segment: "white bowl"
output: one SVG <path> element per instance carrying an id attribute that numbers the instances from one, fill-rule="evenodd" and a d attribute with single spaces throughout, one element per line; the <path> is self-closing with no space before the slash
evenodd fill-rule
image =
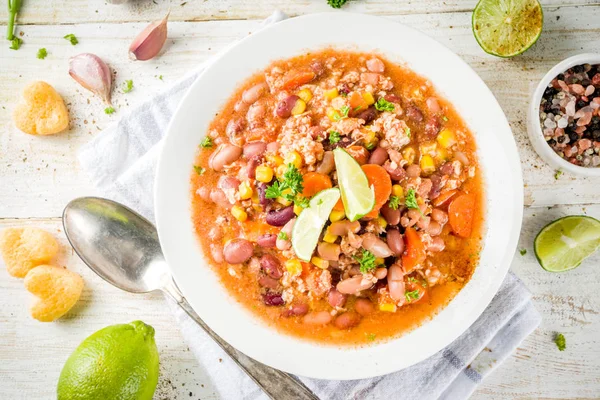
<path id="1" fill-rule="evenodd" d="M 570 57 L 555 65 L 542 79 L 533 93 L 531 97 L 528 113 L 528 134 L 533 147 L 541 158 L 555 169 L 582 176 L 600 176 L 600 167 L 583 167 L 572 164 L 559 156 L 554 151 L 545 141 L 539 118 L 539 108 L 543 94 L 548 85 L 554 78 L 568 69 L 574 66 L 587 63 L 592 64 L 600 64 L 600 54 L 587 53 Z"/>
<path id="2" fill-rule="evenodd" d="M 373 16 L 336 12 L 310 15 L 285 20 L 245 38 L 229 49 L 204 70 L 181 103 L 170 124 L 158 166 L 155 189 L 155 213 L 161 245 L 178 284 L 195 310 L 214 331 L 236 348 L 251 357 L 273 367 L 298 375 L 326 379 L 356 379 L 381 375 L 402 369 L 427 358 L 451 343 L 479 317 L 499 288 L 510 265 L 518 240 L 522 218 L 523 186 L 519 159 L 515 143 L 505 116 L 491 92 L 473 70 L 451 51 L 420 32 L 390 20 Z M 208 265 L 196 238 L 192 222 L 190 200 L 190 172 L 196 150 L 215 114 L 239 85 L 254 72 L 261 70 L 274 60 L 293 56 L 332 45 L 340 49 L 380 52 L 390 60 L 406 63 L 408 67 L 430 79 L 435 86 L 457 109 L 475 134 L 486 185 L 486 219 L 480 263 L 469 282 L 447 307 L 430 321 L 399 338 L 362 347 L 324 345 L 286 335 L 267 325 L 231 297 Z"/>

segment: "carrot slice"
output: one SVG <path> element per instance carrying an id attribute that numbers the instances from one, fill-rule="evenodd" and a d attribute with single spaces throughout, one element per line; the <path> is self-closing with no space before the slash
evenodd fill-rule
<path id="1" fill-rule="evenodd" d="M 303 187 L 302 196 L 308 198 L 313 196 L 323 190 L 328 189 L 332 187 L 332 183 L 330 178 L 326 175 L 315 172 L 309 172 L 303 176 Z"/>
<path id="2" fill-rule="evenodd" d="M 367 104 L 362 96 L 359 92 L 352 92 L 352 94 L 348 97 L 349 105 L 352 111 L 359 111 L 364 110 L 368 107 Z"/>
<path id="3" fill-rule="evenodd" d="M 470 194 L 462 194 L 454 199 L 449 205 L 448 210 L 449 222 L 453 230 L 458 236 L 465 237 L 469 237 L 471 234 L 474 214 L 475 202 L 474 196 Z"/>
<path id="4" fill-rule="evenodd" d="M 425 246 L 420 237 L 414 228 L 408 227 L 405 231 L 405 242 L 406 246 L 404 254 L 402 256 L 402 265 L 405 272 L 407 274 L 411 273 L 415 268 L 415 267 L 424 262 L 426 257 Z"/>
<path id="5" fill-rule="evenodd" d="M 435 207 L 436 207 L 440 206 L 444 204 L 449 200 L 457 193 L 459 193 L 455 190 L 451 190 L 442 193 L 435 199 L 432 202 Z"/>
<path id="6" fill-rule="evenodd" d="M 367 214 L 364 218 L 376 218 L 381 208 L 388 200 L 391 194 L 392 188 L 392 183 L 389 175 L 383 167 L 375 164 L 366 164 L 361 167 L 367 177 L 369 184 L 373 185 L 375 194 L 375 205 L 372 211 Z"/>
<path id="7" fill-rule="evenodd" d="M 335 205 L 333 209 L 337 211 L 345 211 L 345 209 L 342 202 L 341 197 Z"/>
<path id="8" fill-rule="evenodd" d="M 284 75 L 283 82 L 281 88 L 285 90 L 292 90 L 296 88 L 313 80 L 316 76 L 315 72 L 308 70 L 293 70 Z"/>

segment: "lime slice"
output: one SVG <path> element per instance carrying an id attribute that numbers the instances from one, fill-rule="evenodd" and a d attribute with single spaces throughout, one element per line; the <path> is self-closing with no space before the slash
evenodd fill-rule
<path id="1" fill-rule="evenodd" d="M 336 188 L 324 190 L 318 193 L 310 200 L 309 207 L 304 209 L 297 218 L 292 231 L 292 247 L 297 257 L 305 261 L 310 261 L 315 248 L 316 248 L 320 235 L 327 220 L 333 208 L 340 198 L 340 191 Z"/>
<path id="2" fill-rule="evenodd" d="M 356 221 L 371 211 L 375 205 L 375 201 L 374 188 L 369 185 L 367 177 L 360 166 L 352 156 L 340 147 L 333 150 L 337 174 L 338 182 L 340 188 L 342 200 L 347 218 L 351 221 Z"/>
<path id="3" fill-rule="evenodd" d="M 475 38 L 484 51 L 489 54 L 501 57 L 510 57 L 521 54 L 531 47 L 538 39 L 542 31 L 543 21 L 543 13 L 542 8 L 538 0 L 480 0 L 472 13 L 472 27 Z"/>
<path id="4" fill-rule="evenodd" d="M 586 258 L 595 252 L 600 246 L 600 221 L 587 216 L 569 216 L 557 220 L 544 227 L 537 235 L 534 242 L 534 250 L 537 258 L 541 266 L 546 270 L 552 272 L 558 272 L 567 271 L 576 268 Z"/>

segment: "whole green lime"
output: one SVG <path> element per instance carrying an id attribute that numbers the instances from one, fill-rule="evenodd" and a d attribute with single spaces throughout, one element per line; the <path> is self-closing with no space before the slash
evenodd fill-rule
<path id="1" fill-rule="evenodd" d="M 151 400 L 157 385 L 159 370 L 159 358 L 154 336 L 154 328 L 140 321 L 135 321 L 128 324 L 119 324 L 106 327 L 96 332 L 84 340 L 71 355 L 64 366 L 59 379 L 57 390 L 57 400 Z"/>

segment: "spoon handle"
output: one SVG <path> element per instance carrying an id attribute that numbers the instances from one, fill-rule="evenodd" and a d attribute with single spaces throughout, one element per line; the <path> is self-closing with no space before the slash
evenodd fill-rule
<path id="1" fill-rule="evenodd" d="M 206 325 L 204 321 L 197 315 L 173 281 L 162 289 L 166 293 L 203 329 L 217 342 L 220 346 L 255 382 L 272 400 L 319 400 L 319 398 L 314 394 L 303 384 L 293 376 L 285 372 L 272 368 L 253 359 L 238 351 L 227 343 Z"/>

